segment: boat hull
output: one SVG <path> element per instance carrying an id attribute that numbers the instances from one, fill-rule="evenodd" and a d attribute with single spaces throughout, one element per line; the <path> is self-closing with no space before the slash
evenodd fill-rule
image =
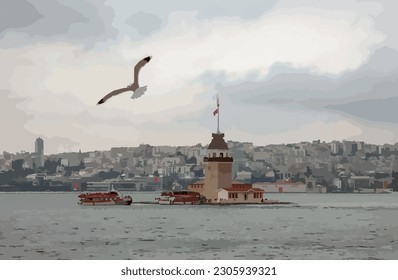
<path id="1" fill-rule="evenodd" d="M 109 192 L 101 193 L 103 192 L 79 194 L 80 202 L 79 200 L 78 204 L 83 205 L 130 205 L 132 204 L 132 197 L 128 196 L 120 196 L 118 192 L 113 191 Z"/>
<path id="2" fill-rule="evenodd" d="M 201 204 L 203 201 L 202 197 L 200 194 L 195 192 L 182 191 L 180 192 L 164 192 L 162 193 L 160 198 L 157 199 L 159 204 L 164 205 L 183 205 L 188 204 L 186 205 Z"/>
<path id="3" fill-rule="evenodd" d="M 123 200 L 119 201 L 81 201 L 77 204 L 83 205 L 87 205 L 91 206 L 96 205 L 130 205 L 132 204 L 132 200 Z"/>

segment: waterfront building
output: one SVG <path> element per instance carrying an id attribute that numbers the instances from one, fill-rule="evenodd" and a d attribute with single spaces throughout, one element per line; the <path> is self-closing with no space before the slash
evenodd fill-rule
<path id="1" fill-rule="evenodd" d="M 253 188 L 251 184 L 244 184 L 237 182 L 232 182 L 232 174 L 233 157 L 230 155 L 228 145 L 224 139 L 224 133 L 220 133 L 219 128 L 219 119 L 217 119 L 217 133 L 212 133 L 212 139 L 208 147 L 208 155 L 204 159 L 204 180 L 188 185 L 188 190 L 197 192 L 206 197 L 207 203 L 258 203 L 262 201 L 263 197 L 263 190 Z M 217 109 L 213 114 L 219 115 L 219 103 L 217 99 Z"/>
<path id="2" fill-rule="evenodd" d="M 102 182 L 87 182 L 85 190 L 90 191 L 108 191 L 112 185 L 114 189 L 120 191 L 158 191 L 162 189 L 163 185 L 163 176 L 147 176 L 143 177 L 139 176 L 135 176 L 135 177 L 127 179 L 114 179 L 106 180 Z"/>
<path id="3" fill-rule="evenodd" d="M 234 178 L 238 181 L 245 182 L 250 182 L 252 177 L 252 172 L 246 171 L 238 171 L 240 172 L 236 172 L 236 177 Z"/>
<path id="4" fill-rule="evenodd" d="M 373 184 L 373 179 L 369 176 L 351 176 L 348 181 L 350 189 L 354 190 L 358 190 L 367 189 L 371 188 L 372 182 Z"/>
<path id="5" fill-rule="evenodd" d="M 252 185 L 256 188 L 261 189 L 267 193 L 305 193 L 306 191 L 306 184 L 305 184 L 301 182 L 292 182 L 289 180 L 279 180 L 281 181 L 271 182 L 261 182 L 255 183 Z"/>
<path id="6" fill-rule="evenodd" d="M 218 202 L 221 203 L 257 203 L 262 202 L 264 190 L 257 188 L 253 188 L 251 184 L 233 184 L 228 188 L 222 188 L 218 189 Z"/>

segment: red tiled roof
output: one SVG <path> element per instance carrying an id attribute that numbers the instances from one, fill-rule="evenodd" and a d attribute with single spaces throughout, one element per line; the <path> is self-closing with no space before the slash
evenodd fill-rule
<path id="1" fill-rule="evenodd" d="M 240 181 L 234 180 L 230 183 L 233 185 L 237 184 L 242 185 L 252 185 L 249 183 L 243 183 Z"/>
<path id="2" fill-rule="evenodd" d="M 232 187 L 241 188 L 246 188 L 250 187 L 248 188 L 252 187 L 252 184 L 246 183 L 248 184 L 243 183 L 240 183 L 232 182 Z"/>
<path id="3" fill-rule="evenodd" d="M 204 184 L 205 181 L 204 180 L 200 180 L 198 181 L 197 181 L 193 183 L 192 183 L 188 185 L 199 184 Z"/>
<path id="4" fill-rule="evenodd" d="M 259 188 L 252 188 L 252 190 L 259 192 L 264 192 L 264 190 Z"/>
<path id="5" fill-rule="evenodd" d="M 274 182 L 265 182 L 260 184 L 269 185 L 301 185 L 305 183 L 300 182 L 284 181 L 278 181 Z"/>
<path id="6" fill-rule="evenodd" d="M 222 188 L 228 192 L 248 192 L 252 191 L 257 192 L 264 192 L 264 190 L 258 188 L 254 188 L 250 187 L 242 188 L 231 187 L 229 188 Z"/>

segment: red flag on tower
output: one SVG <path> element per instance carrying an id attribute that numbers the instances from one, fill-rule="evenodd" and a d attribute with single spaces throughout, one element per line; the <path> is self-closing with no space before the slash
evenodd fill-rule
<path id="1" fill-rule="evenodd" d="M 217 95 L 217 109 L 213 111 L 213 116 L 214 116 L 219 113 L 219 98 Z"/>

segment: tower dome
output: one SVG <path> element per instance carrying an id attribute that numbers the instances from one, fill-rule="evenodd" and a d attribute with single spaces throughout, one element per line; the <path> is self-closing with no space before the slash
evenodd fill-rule
<path id="1" fill-rule="evenodd" d="M 224 139 L 224 133 L 212 133 L 212 136 L 213 138 L 211 142 L 208 147 L 208 149 L 217 150 L 228 150 L 228 146 Z"/>
<path id="2" fill-rule="evenodd" d="M 212 140 L 208 147 L 208 156 L 204 158 L 204 161 L 213 161 L 228 162 L 232 162 L 233 160 L 231 156 L 229 154 L 229 149 L 227 144 L 224 139 L 224 133 L 212 133 Z"/>

